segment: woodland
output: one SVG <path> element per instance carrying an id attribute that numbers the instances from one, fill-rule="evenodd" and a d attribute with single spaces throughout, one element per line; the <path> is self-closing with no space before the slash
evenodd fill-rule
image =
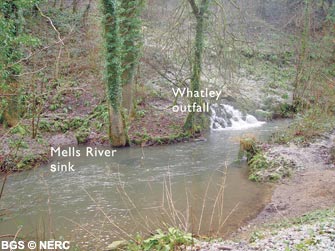
<path id="1" fill-rule="evenodd" d="M 328 162 L 335 166 L 335 141 L 332 137 L 335 126 L 335 0 L 94 0 L 0 0 L 0 170 L 3 183 L 0 194 L 0 202 L 3 195 L 10 192 L 5 189 L 8 176 L 45 165 L 51 159 L 49 147 L 84 146 L 118 149 L 156 147 L 163 145 L 205 142 L 213 129 L 231 126 L 235 121 L 223 124 L 220 115 L 227 121 L 232 118 L 225 114 L 218 114 L 217 108 L 224 104 L 234 107 L 239 110 L 244 118 L 249 114 L 256 120 L 268 123 L 284 120 L 289 122 L 289 127 L 272 135 L 268 142 L 261 142 L 251 133 L 238 139 L 240 146 L 239 158 L 246 158 L 249 180 L 260 183 L 277 182 L 291 175 L 296 165 L 286 160 L 274 160 L 267 152 L 271 145 L 309 147 L 326 134 L 332 139 L 327 154 Z M 155 234 L 151 232 L 135 237 L 122 233 L 124 241 L 117 241 L 108 250 L 201 250 L 225 250 L 212 249 L 204 244 L 194 245 L 193 232 L 177 224 Z M 318 215 L 325 218 L 334 216 L 334 210 L 328 207 Z M 310 243 L 305 243 L 287 250 L 305 250 Z M 262 239 L 256 230 L 252 234 L 253 242 Z M 72 250 L 87 250 L 79 245 Z M 200 112 L 191 108 L 204 107 Z M 5 216 L 0 209 L 0 221 Z M 235 246 L 224 242 L 223 247 Z M 173 107 L 185 107 L 184 111 Z"/>

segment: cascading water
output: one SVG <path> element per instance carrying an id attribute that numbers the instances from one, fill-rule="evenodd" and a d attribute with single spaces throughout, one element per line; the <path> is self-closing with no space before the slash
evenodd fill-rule
<path id="1" fill-rule="evenodd" d="M 233 106 L 225 104 L 214 104 L 210 106 L 211 112 L 211 130 L 236 130 L 245 129 L 253 127 L 257 127 L 263 125 L 265 122 L 258 121 L 255 117 L 249 114 L 243 115 L 242 112 L 234 108 Z"/>

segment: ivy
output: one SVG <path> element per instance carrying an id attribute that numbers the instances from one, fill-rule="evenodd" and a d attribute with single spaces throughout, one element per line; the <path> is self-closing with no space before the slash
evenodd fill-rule
<path id="1" fill-rule="evenodd" d="M 103 25 L 104 25 L 105 51 L 106 55 L 105 74 L 105 79 L 107 86 L 108 94 L 108 98 L 114 110 L 117 111 L 121 102 L 121 76 L 122 72 L 121 63 L 121 54 L 122 45 L 123 41 L 120 32 L 120 18 L 119 5 L 118 1 L 114 0 L 102 0 Z"/>
<path id="2" fill-rule="evenodd" d="M 102 7 L 106 56 L 105 73 L 105 80 L 107 84 L 108 96 L 111 105 L 116 112 L 120 107 L 122 99 L 122 86 L 126 84 L 127 80 L 132 78 L 134 74 L 136 66 L 139 60 L 141 43 L 141 23 L 140 16 L 141 8 L 143 5 L 143 0 L 102 0 Z M 122 77 L 123 72 L 129 75 L 125 78 Z"/>
<path id="3" fill-rule="evenodd" d="M 25 15 L 28 15 L 32 11 L 34 6 L 40 1 L 36 0 L 0 0 L 0 79 L 0 95 L 10 93 L 9 98 L 4 98 L 0 104 L 1 110 L 0 117 L 3 117 L 3 113 L 5 113 L 9 106 L 12 111 L 18 111 L 19 87 L 16 83 L 17 82 L 16 77 L 20 74 L 21 70 L 20 60 L 24 57 L 24 48 L 28 46 L 32 47 L 39 45 L 39 40 L 24 32 L 25 19 Z M 7 111 L 9 115 L 13 112 Z"/>

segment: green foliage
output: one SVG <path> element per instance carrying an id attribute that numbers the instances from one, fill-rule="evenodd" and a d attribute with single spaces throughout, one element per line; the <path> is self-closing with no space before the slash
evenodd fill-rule
<path id="1" fill-rule="evenodd" d="M 53 120 L 49 121 L 50 120 L 41 119 L 40 123 L 39 124 L 39 130 L 43 132 L 62 132 L 64 133 L 70 130 L 76 130 L 87 131 L 90 125 L 90 121 L 86 118 L 75 117 L 70 119 L 57 120 Z"/>
<path id="2" fill-rule="evenodd" d="M 332 23 L 333 25 L 335 22 L 335 4 L 334 4 L 328 9 L 328 13 L 326 19 L 326 20 Z"/>
<path id="3" fill-rule="evenodd" d="M 19 87 L 16 82 L 17 75 L 21 72 L 20 58 L 21 60 L 24 56 L 24 49 L 27 47 L 34 47 L 39 45 L 40 43 L 38 39 L 28 34 L 24 29 L 25 19 L 25 15 L 31 12 L 34 5 L 40 1 L 34 0 L 0 0 L 0 42 L 1 40 L 0 49 L 0 94 L 8 94 L 9 96 L 1 100 L 0 106 L 1 114 L 7 112 L 7 117 L 3 116 L 4 120 L 10 124 L 14 125 L 16 123 L 9 120 L 15 120 L 18 114 L 12 111 L 18 111 L 18 100 L 20 99 L 19 92 Z"/>
<path id="4" fill-rule="evenodd" d="M 141 45 L 142 36 L 141 35 L 141 29 L 142 23 L 140 18 L 140 14 L 142 10 L 144 1 L 142 0 L 131 0 L 127 1 L 123 0 L 120 5 L 120 14 L 121 18 L 120 25 L 120 31 L 122 35 L 123 42 L 122 51 L 122 67 L 123 72 L 127 75 L 123 81 L 123 85 L 128 83 L 134 78 L 135 70 L 139 60 Z"/>
<path id="5" fill-rule="evenodd" d="M 205 18 L 208 14 L 208 12 L 210 1 L 206 0 L 202 1 L 197 4 L 197 2 L 192 0 L 193 1 L 189 1 L 196 21 L 195 33 L 194 48 L 193 56 L 192 61 L 192 69 L 190 89 L 194 92 L 195 91 L 201 91 L 201 84 L 202 64 L 204 47 L 205 39 Z M 194 135 L 195 134 L 201 132 L 204 128 L 208 128 L 208 121 L 203 113 L 197 113 L 193 111 L 189 113 L 183 127 L 186 132 L 189 132 Z M 191 96 L 189 103 L 195 103 L 199 105 L 203 103 L 201 97 Z"/>
<path id="6" fill-rule="evenodd" d="M 335 124 L 335 119 L 334 115 L 328 112 L 323 110 L 319 107 L 315 107 L 302 113 L 297 114 L 293 122 L 288 129 L 276 133 L 272 135 L 271 141 L 275 143 L 285 144 L 291 142 L 293 142 L 299 145 L 303 145 L 314 139 L 316 137 L 334 128 Z"/>
<path id="7" fill-rule="evenodd" d="M 145 116 L 146 112 L 145 110 L 137 110 L 136 112 L 136 116 L 138 117 L 142 117 L 141 118 Z"/>
<path id="8" fill-rule="evenodd" d="M 75 131 L 75 135 L 79 144 L 82 144 L 87 142 L 87 138 L 89 135 L 89 130 L 87 128 L 83 127 L 79 128 L 79 129 Z"/>
<path id="9" fill-rule="evenodd" d="M 307 213 L 302 216 L 291 219 L 281 220 L 280 222 L 268 224 L 267 226 L 274 229 L 283 228 L 287 228 L 292 226 L 295 225 L 312 224 L 316 222 L 327 222 L 330 218 L 334 218 L 335 216 L 335 208 L 333 207 L 334 208 L 319 210 Z"/>
<path id="10" fill-rule="evenodd" d="M 266 169 L 268 168 L 270 164 L 269 163 L 262 152 L 259 152 L 250 159 L 250 161 L 248 161 L 248 166 L 249 164 L 250 170 L 249 179 L 253 181 L 258 182 L 262 181 L 262 177 L 258 172 L 259 170 Z"/>
<path id="11" fill-rule="evenodd" d="M 249 239 L 250 244 L 251 243 L 256 242 L 256 241 L 264 238 L 264 233 L 263 233 L 260 231 L 253 231 Z"/>
<path id="12" fill-rule="evenodd" d="M 292 105 L 288 103 L 283 103 L 274 109 L 275 114 L 276 112 L 278 116 L 279 115 L 280 118 L 292 118 L 296 112 L 296 108 Z"/>
<path id="13" fill-rule="evenodd" d="M 122 67 L 122 42 L 123 44 L 122 37 L 120 31 L 120 17 L 119 2 L 116 0 L 102 0 L 103 25 L 104 25 L 105 50 L 106 54 L 105 75 L 105 80 L 107 84 L 108 94 L 108 98 L 112 107 L 117 111 L 121 103 L 121 91 L 122 85 L 121 81 Z"/>
<path id="14" fill-rule="evenodd" d="M 18 125 L 14 127 L 13 127 L 11 131 L 9 132 L 12 134 L 18 134 L 22 136 L 23 136 L 27 134 L 27 129 L 24 127 L 26 126 Z"/>
<path id="15" fill-rule="evenodd" d="M 249 137 L 244 137 L 240 139 L 240 143 L 239 158 L 240 159 L 244 156 L 242 155 L 246 155 L 248 161 L 252 159 L 252 157 L 256 155 L 260 150 L 256 140 L 255 137 L 251 136 L 247 136 Z"/>
<path id="16" fill-rule="evenodd" d="M 139 0 L 119 1 L 121 0 L 102 0 L 102 7 L 105 47 L 105 74 L 104 76 L 107 87 L 107 95 L 109 103 L 112 109 L 110 112 L 109 135 L 111 143 L 115 146 L 124 146 L 129 143 L 126 126 L 127 122 L 127 115 L 123 108 L 127 109 L 131 112 L 132 102 L 132 96 L 131 85 L 133 81 L 136 67 L 139 60 L 140 44 L 141 38 L 140 34 L 141 30 L 140 14 L 143 1 Z M 126 98 L 123 107 L 122 96 L 122 91 L 127 84 L 127 92 L 124 92 Z"/>
<path id="17" fill-rule="evenodd" d="M 258 153 L 252 157 L 252 158 L 248 163 L 251 169 L 257 170 L 262 169 L 266 169 L 269 165 L 269 164 L 266 158 L 263 153 L 260 152 Z"/>
<path id="18" fill-rule="evenodd" d="M 141 26 L 140 15 L 142 3 L 144 1 L 136 0 L 128 1 L 106 0 L 102 0 L 102 10 L 104 17 L 103 21 L 105 42 L 106 58 L 106 66 L 105 77 L 108 89 L 108 97 L 114 110 L 118 110 L 122 99 L 121 95 L 122 87 L 124 83 L 122 77 L 123 72 L 130 70 L 127 74 L 131 75 L 127 79 L 132 77 L 140 56 Z"/>
<path id="19" fill-rule="evenodd" d="M 28 149 L 29 147 L 27 143 L 21 138 L 17 139 L 9 140 L 9 145 L 13 150 L 14 148 L 14 152 L 17 153 L 19 149 Z"/>
<path id="20" fill-rule="evenodd" d="M 190 233 L 186 233 L 178 229 L 174 228 L 169 228 L 167 232 L 163 232 L 162 230 L 158 229 L 154 235 L 148 238 L 143 240 L 143 239 L 139 234 L 136 238 L 136 241 L 131 241 L 127 248 L 128 251 L 162 251 L 179 250 L 180 246 L 185 245 L 191 245 L 195 240 Z"/>

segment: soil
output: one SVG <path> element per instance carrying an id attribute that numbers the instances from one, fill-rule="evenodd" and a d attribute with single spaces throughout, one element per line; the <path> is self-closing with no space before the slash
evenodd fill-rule
<path id="1" fill-rule="evenodd" d="M 252 223 L 255 224 L 263 223 L 271 221 L 297 217 L 314 210 L 328 208 L 335 205 L 335 170 L 308 170 L 297 174 L 290 180 L 282 184 L 278 185 L 274 191 L 271 201 Z"/>
<path id="2" fill-rule="evenodd" d="M 306 147 L 299 147 L 293 144 L 286 146 L 276 146 L 269 150 L 273 153 L 279 154 L 286 159 L 291 160 L 295 163 L 297 169 L 292 178 L 287 179 L 277 186 L 274 191 L 271 202 L 259 215 L 254 221 L 256 223 L 266 222 L 286 218 L 290 218 L 298 216 L 310 211 L 318 209 L 328 208 L 335 205 L 335 172 L 334 163 L 330 154 L 335 144 L 335 131 L 324 136 L 320 139 L 310 144 Z"/>
<path id="3" fill-rule="evenodd" d="M 274 186 L 273 195 L 266 207 L 262 210 L 256 218 L 252 220 L 245 226 L 239 229 L 239 231 L 231 236 L 232 238 L 243 239 L 249 239 L 250 233 L 262 225 L 281 221 L 301 216 L 309 212 L 321 209 L 331 208 L 335 206 L 335 164 L 331 155 L 331 152 L 335 144 L 335 130 L 333 132 L 323 135 L 323 137 L 305 147 L 301 147 L 291 144 L 287 146 L 279 145 L 272 146 L 269 150 L 269 156 L 279 156 L 294 162 L 296 169 L 291 177 L 285 179 Z"/>
<path id="4" fill-rule="evenodd" d="M 200 241 L 185 250 L 209 251 L 230 250 L 242 251 L 259 250 L 305 250 L 326 251 L 335 250 L 334 240 L 335 236 L 334 225 L 335 227 L 335 218 L 332 216 L 326 216 L 322 215 L 309 222 L 302 222 L 299 224 L 280 225 L 281 222 L 289 223 L 301 216 L 310 215 L 311 212 L 321 209 L 335 210 L 335 165 L 333 153 L 335 144 L 335 130 L 305 147 L 301 147 L 291 144 L 287 146 L 279 145 L 273 145 L 267 152 L 270 157 L 282 157 L 289 161 L 293 161 L 295 169 L 291 178 L 287 178 L 274 186 L 272 197 L 265 208 L 260 212 L 258 216 L 223 241 L 218 240 L 213 242 Z M 272 222 L 275 227 L 271 227 Z"/>
<path id="5" fill-rule="evenodd" d="M 137 109 L 142 112 L 140 116 L 135 117 L 135 118 L 132 122 L 129 132 L 129 136 L 134 144 L 141 143 L 142 146 L 145 146 L 159 142 L 164 143 L 176 143 L 174 142 L 182 133 L 182 129 L 184 122 L 186 118 L 186 113 L 177 112 L 172 112 L 171 106 L 173 102 L 167 99 L 155 97 L 151 97 L 146 103 L 140 103 Z M 171 142 L 167 142 L 170 138 Z"/>

